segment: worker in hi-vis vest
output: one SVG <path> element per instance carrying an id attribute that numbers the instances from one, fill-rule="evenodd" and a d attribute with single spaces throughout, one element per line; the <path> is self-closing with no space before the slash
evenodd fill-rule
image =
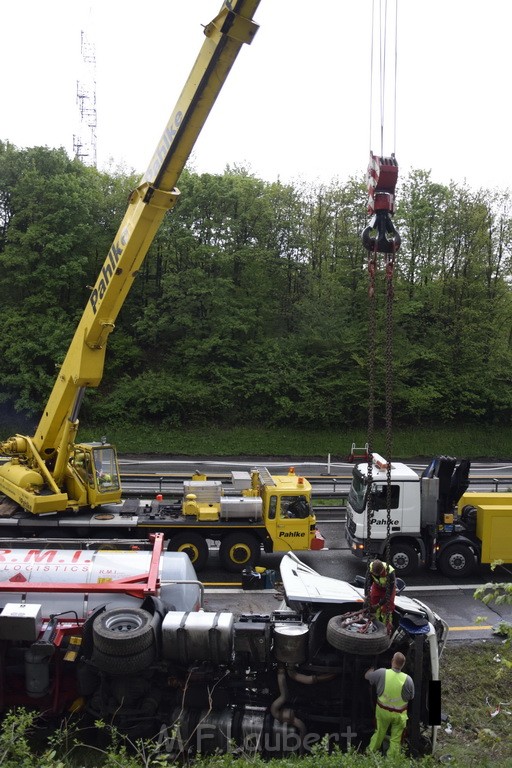
<path id="1" fill-rule="evenodd" d="M 395 608 L 396 588 L 396 578 L 395 569 L 390 565 L 377 559 L 372 561 L 368 569 L 365 587 L 366 596 L 370 603 L 370 607 L 376 618 L 391 628 L 392 616 Z"/>
<path id="2" fill-rule="evenodd" d="M 370 741 L 369 751 L 378 751 L 389 729 L 390 731 L 390 741 L 387 756 L 396 756 L 400 754 L 402 735 L 407 723 L 407 712 L 408 702 L 414 698 L 414 683 L 411 677 L 402 671 L 405 661 L 405 656 L 398 651 L 393 656 L 390 669 L 380 668 L 376 670 L 372 667 L 366 671 L 365 678 L 376 687 L 377 698 L 376 713 L 376 729 Z"/>

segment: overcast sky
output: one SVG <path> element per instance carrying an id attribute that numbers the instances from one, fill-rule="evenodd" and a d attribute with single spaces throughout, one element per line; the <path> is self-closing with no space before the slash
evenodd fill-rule
<path id="1" fill-rule="evenodd" d="M 21 147 L 40 145 L 65 148 L 71 156 L 78 119 L 76 84 L 81 75 L 80 34 L 83 28 L 94 44 L 96 59 L 97 129 L 98 166 L 105 169 L 111 163 L 143 173 L 202 44 L 202 27 L 217 14 L 222 0 L 25 0 L 21 2 L 1 2 L 0 63 L 2 74 L 0 138 Z M 244 46 L 197 143 L 192 162 L 197 172 L 222 172 L 227 164 L 243 164 L 263 179 L 327 181 L 365 172 L 370 146 L 370 78 L 371 0 L 262 0 L 254 19 L 261 25 L 252 46 Z M 431 170 L 434 181 L 467 183 L 472 187 L 511 187 L 510 68 L 512 0 L 398 0 L 398 74 L 396 152 L 402 175 L 412 167 Z M 385 154 L 394 150 L 391 113 L 386 114 Z M 378 134 L 380 114 L 374 108 L 372 148 L 380 153 Z"/>

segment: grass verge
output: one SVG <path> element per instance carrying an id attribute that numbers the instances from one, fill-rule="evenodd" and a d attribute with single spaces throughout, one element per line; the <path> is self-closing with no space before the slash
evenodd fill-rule
<path id="1" fill-rule="evenodd" d="M 460 642 L 451 642 L 447 645 L 441 661 L 443 700 L 443 710 L 447 719 L 440 730 L 436 756 L 440 762 L 465 768 L 512 767 L 512 671 L 497 660 L 503 656 L 512 657 L 511 647 L 505 648 L 500 640 Z"/>
<path id="2" fill-rule="evenodd" d="M 346 459 L 354 442 L 359 447 L 364 446 L 367 438 L 364 430 L 338 431 L 284 428 L 240 427 L 227 429 L 208 425 L 177 430 L 144 424 L 125 427 L 112 424 L 98 428 L 82 426 L 78 435 L 80 440 L 98 440 L 105 434 L 109 442 L 115 443 L 120 454 L 160 454 L 194 456 L 215 456 L 314 457 L 326 459 L 329 454 L 333 462 Z M 479 458 L 509 460 L 512 456 L 512 431 L 508 428 L 469 426 L 453 427 L 448 428 L 412 427 L 394 429 L 393 458 L 428 457 L 439 455 L 449 455 L 474 459 Z M 374 450 L 383 453 L 385 438 L 383 431 L 375 431 Z"/>

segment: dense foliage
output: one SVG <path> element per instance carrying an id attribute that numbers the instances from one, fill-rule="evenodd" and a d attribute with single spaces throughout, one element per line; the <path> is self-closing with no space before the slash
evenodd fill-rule
<path id="1" fill-rule="evenodd" d="M 97 423 L 108 422 L 112 413 L 127 424 L 151 421 L 172 427 L 208 422 L 226 425 L 253 424 L 326 428 L 363 427 L 367 418 L 368 296 L 367 254 L 360 243 L 360 232 L 367 222 L 365 188 L 362 178 L 313 185 L 264 182 L 241 168 L 227 168 L 223 175 L 182 173 L 180 202 L 165 219 L 111 336 L 104 379 L 99 390 L 87 395 L 82 416 Z M 396 223 L 403 240 L 395 271 L 394 383 L 395 420 L 404 425 L 478 422 L 507 424 L 512 413 L 511 363 L 512 305 L 510 293 L 512 230 L 510 193 L 436 184 L 426 171 L 412 171 L 400 184 Z M 0 406 L 39 415 L 83 308 L 125 210 L 127 196 L 138 180 L 118 171 L 100 172 L 68 158 L 64 151 L 38 147 L 21 150 L 0 141 L 0 302 L 2 309 Z M 379 334 L 384 326 L 384 279 L 379 275 Z M 384 366 L 384 340 L 378 337 L 378 374 Z"/>

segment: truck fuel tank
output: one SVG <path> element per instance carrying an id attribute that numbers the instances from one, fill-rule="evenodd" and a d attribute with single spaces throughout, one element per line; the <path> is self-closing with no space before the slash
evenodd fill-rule
<path id="1" fill-rule="evenodd" d="M 188 664 L 197 661 L 212 661 L 217 664 L 229 664 L 231 657 L 233 642 L 233 635 L 234 615 L 229 612 L 195 612 L 169 611 L 164 618 L 162 626 L 162 653 L 164 658 L 178 661 L 182 664 Z"/>
<path id="2" fill-rule="evenodd" d="M 221 504 L 221 520 L 247 519 L 251 519 L 255 521 L 261 521 L 263 516 L 263 505 L 261 497 L 250 497 L 246 496 L 228 497 L 222 497 Z"/>

